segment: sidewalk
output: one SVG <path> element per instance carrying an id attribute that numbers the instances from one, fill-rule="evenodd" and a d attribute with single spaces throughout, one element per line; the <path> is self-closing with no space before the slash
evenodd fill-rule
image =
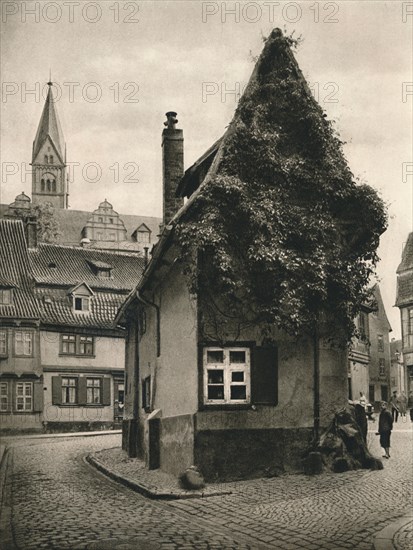
<path id="1" fill-rule="evenodd" d="M 374 550 L 411 550 L 413 547 L 413 511 L 410 515 L 401 517 L 397 520 L 376 534 L 374 541 Z"/>
<path id="2" fill-rule="evenodd" d="M 85 432 L 72 432 L 52 433 L 30 434 L 21 435 L 17 434 L 11 435 L 2 435 L 1 438 L 2 446 L 4 446 L 16 439 L 33 439 L 56 438 L 79 437 L 87 437 L 105 435 L 110 435 L 121 434 L 122 430 L 121 429 L 117 430 L 87 431 Z"/>

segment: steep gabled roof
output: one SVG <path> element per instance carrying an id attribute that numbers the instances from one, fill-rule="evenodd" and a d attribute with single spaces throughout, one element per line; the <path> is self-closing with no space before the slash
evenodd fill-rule
<path id="1" fill-rule="evenodd" d="M 397 269 L 397 274 L 404 272 L 408 270 L 413 270 L 413 232 L 411 232 L 408 237 L 407 241 L 403 249 L 402 256 L 402 260 Z"/>
<path id="2" fill-rule="evenodd" d="M 27 249 L 22 220 L 12 220 L 0 219 L 0 285 L 6 288 L 12 288 L 13 296 L 13 302 L 9 305 L 0 305 L 0 318 L 7 319 L 39 319 L 40 313 L 33 295 L 34 284 Z"/>
<path id="3" fill-rule="evenodd" d="M 48 93 L 39 124 L 35 139 L 33 145 L 33 161 L 34 161 L 41 148 L 49 135 L 49 137 L 62 163 L 65 163 L 65 144 L 62 130 L 55 106 L 51 85 L 50 83 Z"/>
<path id="4" fill-rule="evenodd" d="M 93 290 L 98 289 L 110 291 L 129 291 L 136 285 L 140 278 L 144 267 L 144 259 L 134 254 L 118 253 L 93 249 L 41 243 L 37 248 L 29 250 L 29 254 L 36 283 L 40 285 L 49 285 L 70 287 L 80 283 L 85 283 Z M 101 263 L 112 267 L 111 278 L 100 278 L 95 270 L 91 267 L 90 263 Z"/>

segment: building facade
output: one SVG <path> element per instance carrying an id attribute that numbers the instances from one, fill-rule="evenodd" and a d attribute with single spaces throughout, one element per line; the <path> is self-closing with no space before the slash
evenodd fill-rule
<path id="1" fill-rule="evenodd" d="M 413 232 L 411 232 L 403 249 L 401 262 L 398 267 L 397 272 L 397 290 L 396 305 L 400 310 L 402 333 L 402 348 L 401 350 L 406 371 L 406 389 L 409 393 L 413 388 Z"/>
<path id="2" fill-rule="evenodd" d="M 2 351 L 0 362 L 2 400 L 1 413 L 1 425 L 3 430 L 74 431 L 119 426 L 123 418 L 125 332 L 113 325 L 116 312 L 139 279 L 143 269 L 143 259 L 133 253 L 124 253 L 40 243 L 28 250 L 22 222 L 17 220 L 0 220 L 1 236 L 1 258 L 2 304 L 0 312 Z"/>

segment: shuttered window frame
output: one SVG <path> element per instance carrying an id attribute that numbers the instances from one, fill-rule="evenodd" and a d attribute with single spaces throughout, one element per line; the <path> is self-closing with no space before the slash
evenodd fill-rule
<path id="1" fill-rule="evenodd" d="M 80 376 L 76 374 L 71 373 L 52 376 L 52 404 L 63 408 L 72 407 L 77 407 L 100 408 L 112 405 L 111 398 L 111 388 L 112 378 L 108 376 L 101 376 L 92 374 L 88 374 Z M 69 378 L 78 377 L 77 398 L 77 403 L 62 403 L 62 378 Z M 101 379 L 101 403 L 87 403 L 87 379 Z"/>
<path id="2" fill-rule="evenodd" d="M 261 406 L 270 406 L 274 407 L 278 405 L 278 348 L 276 345 L 256 346 L 255 342 L 247 341 L 245 342 L 229 342 L 222 346 L 216 343 L 200 343 L 198 349 L 198 408 L 200 411 L 205 410 L 247 410 L 256 405 Z M 205 348 L 210 348 L 213 347 L 224 349 L 250 348 L 250 401 L 246 403 L 205 403 L 205 375 L 204 354 Z"/>

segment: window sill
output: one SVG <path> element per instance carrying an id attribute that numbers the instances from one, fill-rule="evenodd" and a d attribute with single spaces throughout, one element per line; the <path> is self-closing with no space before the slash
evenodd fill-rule
<path id="1" fill-rule="evenodd" d="M 87 358 L 92 358 L 92 359 L 96 358 L 96 356 L 95 354 L 91 355 L 87 354 L 79 354 L 63 353 L 59 353 L 58 356 L 61 357 L 68 357 Z"/>
<path id="2" fill-rule="evenodd" d="M 203 404 L 199 407 L 199 411 L 211 411 L 222 410 L 228 411 L 235 410 L 233 411 L 246 410 L 253 410 L 253 406 L 251 403 L 243 404 L 242 403 L 238 404 L 218 404 L 206 403 L 208 404 Z"/>
<path id="3" fill-rule="evenodd" d="M 89 404 L 71 403 L 57 404 L 53 403 L 54 406 L 57 406 L 63 408 L 85 408 L 83 407 L 92 408 L 101 408 L 106 407 L 111 405 L 95 404 Z"/>

